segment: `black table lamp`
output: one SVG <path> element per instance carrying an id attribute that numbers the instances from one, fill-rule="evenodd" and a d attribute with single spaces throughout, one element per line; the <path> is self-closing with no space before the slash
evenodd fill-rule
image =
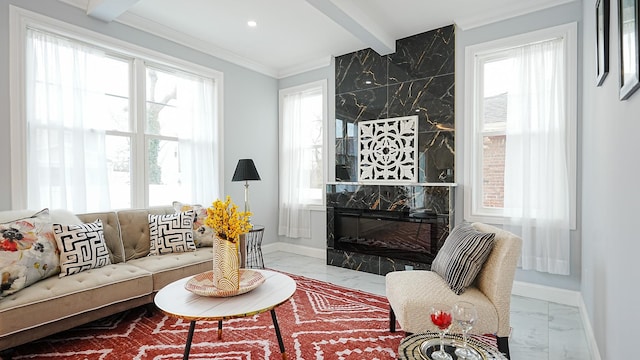
<path id="1" fill-rule="evenodd" d="M 248 193 L 249 185 L 248 180 L 261 180 L 256 168 L 252 159 L 240 159 L 237 164 L 232 180 L 233 182 L 240 181 L 245 181 L 245 190 L 244 194 L 245 198 L 245 205 L 244 212 L 250 212 L 249 197 L 249 191 Z"/>

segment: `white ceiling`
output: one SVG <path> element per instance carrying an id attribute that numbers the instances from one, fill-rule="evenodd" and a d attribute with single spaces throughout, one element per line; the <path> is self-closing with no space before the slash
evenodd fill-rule
<path id="1" fill-rule="evenodd" d="M 464 30 L 519 15 L 573 1 L 572 0 L 312 0 L 58 0 L 85 9 L 87 14 L 107 22 L 117 21 L 158 35 L 223 59 L 277 78 L 328 65 L 331 57 L 370 47 L 384 55 L 395 51 L 395 40 L 454 23 Z M 257 27 L 251 28 L 246 25 L 249 20 L 257 21 Z"/>

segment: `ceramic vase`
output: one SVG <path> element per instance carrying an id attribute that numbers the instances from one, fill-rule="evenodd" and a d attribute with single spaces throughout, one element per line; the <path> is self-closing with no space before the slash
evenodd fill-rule
<path id="1" fill-rule="evenodd" d="M 238 250 L 239 241 L 233 242 L 224 239 L 219 236 L 214 236 L 213 279 L 214 286 L 220 291 L 227 291 L 231 292 L 239 290 L 239 272 L 240 264 Z"/>

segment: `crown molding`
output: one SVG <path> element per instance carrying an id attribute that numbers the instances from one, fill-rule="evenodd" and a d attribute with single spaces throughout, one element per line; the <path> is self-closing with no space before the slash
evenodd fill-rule
<path id="1" fill-rule="evenodd" d="M 120 23 L 168 40 L 218 58 L 263 74 L 276 78 L 278 74 L 277 69 L 263 65 L 205 41 L 188 35 L 184 33 L 134 14 L 129 13 L 125 13 L 115 20 L 113 20 Z"/>
<path id="2" fill-rule="evenodd" d="M 290 67 L 279 72 L 277 78 L 280 79 L 300 74 L 306 72 L 330 66 L 332 58 L 331 56 L 326 56 L 319 59 L 300 64 L 296 66 Z"/>
<path id="3" fill-rule="evenodd" d="M 542 3 L 531 4 L 525 7 L 523 7 L 517 4 L 499 9 L 494 9 L 495 11 L 491 16 L 481 15 L 455 19 L 455 24 L 462 30 L 468 30 L 513 18 L 519 16 L 572 2 L 577 0 L 549 0 Z"/>
<path id="4" fill-rule="evenodd" d="M 256 62 L 202 40 L 195 38 L 184 33 L 147 19 L 130 13 L 124 13 L 113 21 L 151 34 L 215 57 L 228 62 L 257 72 L 274 78 L 278 78 L 278 70 Z M 59 1 L 68 4 L 86 11 L 88 4 L 88 0 L 57 0 Z"/>

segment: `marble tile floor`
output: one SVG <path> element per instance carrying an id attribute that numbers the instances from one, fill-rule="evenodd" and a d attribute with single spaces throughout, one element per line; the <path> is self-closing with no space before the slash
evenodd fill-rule
<path id="1" fill-rule="evenodd" d="M 516 360 L 587 360 L 591 358 L 578 308 L 519 296 L 512 296 L 511 308 L 512 336 L 510 341 L 511 359 Z M 263 254 L 265 267 L 320 280 L 380 295 L 385 295 L 385 285 L 384 276 L 350 270 L 326 265 L 323 259 L 304 256 L 280 251 Z"/>

